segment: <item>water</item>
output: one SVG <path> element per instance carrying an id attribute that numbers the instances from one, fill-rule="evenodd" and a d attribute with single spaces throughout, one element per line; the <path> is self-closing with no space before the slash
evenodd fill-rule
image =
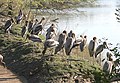
<path id="1" fill-rule="evenodd" d="M 72 31 L 75 32 L 77 37 L 82 34 L 87 35 L 88 40 L 88 44 L 90 40 L 91 39 L 95 36 L 99 39 L 104 38 L 102 37 L 108 38 L 108 42 L 109 42 L 115 45 L 115 44 L 120 43 L 120 37 L 119 39 L 120 34 L 119 27 L 120 27 L 120 23 L 117 22 L 116 17 L 114 13 L 116 12 L 115 9 L 119 7 L 120 3 L 120 1 L 118 0 L 97 0 L 96 4 L 97 3 L 101 5 L 100 6 L 94 7 L 81 8 L 77 8 L 78 12 L 77 13 L 73 13 L 73 11 L 68 12 L 71 14 L 63 15 L 64 14 L 60 15 L 56 15 L 53 17 L 57 17 L 61 18 L 59 20 L 58 27 L 60 32 L 61 32 L 65 29 L 69 32 L 70 30 L 74 30 Z"/>

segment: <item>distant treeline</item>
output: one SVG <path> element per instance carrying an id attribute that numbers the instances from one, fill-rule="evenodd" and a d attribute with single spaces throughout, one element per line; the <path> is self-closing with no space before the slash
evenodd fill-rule
<path id="1" fill-rule="evenodd" d="M 94 2 L 96 0 L 0 0 L 0 14 L 7 15 L 5 14 L 12 15 L 16 15 L 14 14 L 18 13 L 19 9 L 26 10 L 24 9 L 32 8 L 47 9 L 53 8 L 52 9 L 54 8 L 55 9 L 61 9 L 73 7 L 77 5 L 79 5 L 79 3 L 89 2 L 90 3 Z"/>

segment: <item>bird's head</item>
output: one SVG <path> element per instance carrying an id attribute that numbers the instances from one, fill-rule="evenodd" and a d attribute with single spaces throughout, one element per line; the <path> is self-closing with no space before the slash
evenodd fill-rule
<path id="1" fill-rule="evenodd" d="M 65 34 L 67 34 L 67 31 L 65 30 L 62 32 Z"/>
<path id="2" fill-rule="evenodd" d="M 25 21 L 25 25 L 27 26 L 28 25 L 28 21 Z"/>
<path id="3" fill-rule="evenodd" d="M 104 48 L 108 48 L 107 44 L 108 43 L 104 42 L 103 43 Z"/>
<path id="4" fill-rule="evenodd" d="M 15 20 L 13 18 L 9 19 L 11 20 L 11 22 L 15 24 Z"/>
<path id="5" fill-rule="evenodd" d="M 93 37 L 94 42 L 97 38 L 95 37 Z"/>
<path id="6" fill-rule="evenodd" d="M 45 20 L 45 17 L 42 17 L 41 21 L 42 19 L 42 21 Z"/>

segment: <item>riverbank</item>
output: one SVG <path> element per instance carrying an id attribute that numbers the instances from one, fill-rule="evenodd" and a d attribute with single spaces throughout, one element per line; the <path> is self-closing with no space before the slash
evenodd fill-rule
<path id="1" fill-rule="evenodd" d="M 49 48 L 44 56 L 42 54 L 43 48 L 43 44 L 41 43 L 34 43 L 29 40 L 25 41 L 25 39 L 21 37 L 20 31 L 21 33 L 21 28 L 19 24 L 18 25 L 14 25 L 12 29 L 12 32 L 9 37 L 7 33 L 6 35 L 3 28 L 0 28 L 0 50 L 4 56 L 4 59 L 8 68 L 12 71 L 19 75 L 24 77 L 27 79 L 28 83 L 59 83 L 63 82 L 70 83 L 75 83 L 75 81 L 80 81 L 78 82 L 84 83 L 88 82 L 90 83 L 97 82 L 95 83 L 101 82 L 101 83 L 105 82 L 107 83 L 109 81 L 106 77 L 105 79 L 105 75 L 102 71 L 99 65 L 98 65 L 95 61 L 93 66 L 93 59 L 89 57 L 88 50 L 89 49 L 85 48 L 84 52 L 80 52 L 78 48 L 73 49 L 71 56 L 64 55 L 61 51 L 60 53 L 55 55 L 50 53 L 52 52 L 50 50 Z"/>

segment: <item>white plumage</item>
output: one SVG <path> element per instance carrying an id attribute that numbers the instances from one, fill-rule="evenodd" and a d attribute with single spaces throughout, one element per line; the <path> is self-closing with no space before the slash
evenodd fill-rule
<path id="1" fill-rule="evenodd" d="M 54 40 L 55 39 L 49 39 L 45 41 L 44 44 L 44 50 L 42 52 L 43 56 L 44 55 L 48 47 L 49 48 L 53 48 L 59 45 L 59 42 Z"/>
<path id="2" fill-rule="evenodd" d="M 4 65 L 4 69 L 6 66 L 4 60 L 3 62 L 3 57 L 0 53 L 0 63 L 3 67 Z"/>

